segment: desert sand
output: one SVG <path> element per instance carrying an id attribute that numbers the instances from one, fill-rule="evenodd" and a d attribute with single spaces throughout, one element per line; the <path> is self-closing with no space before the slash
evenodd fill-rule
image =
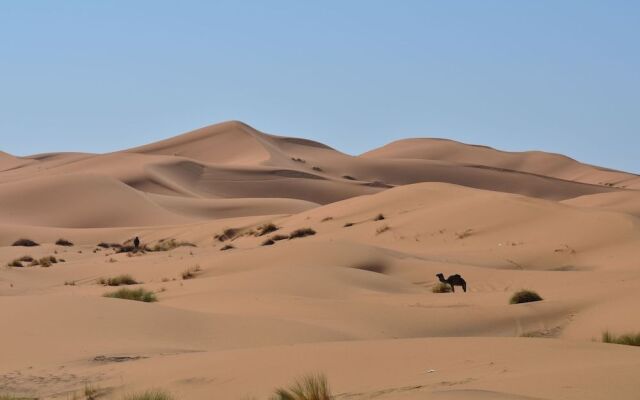
<path id="1" fill-rule="evenodd" d="M 33 398 L 69 399 L 88 385 L 99 388 L 100 397 L 117 399 L 133 391 L 161 387 L 180 399 L 267 399 L 275 388 L 307 373 L 325 373 L 336 399 L 637 399 L 640 394 L 640 347 L 601 343 L 602 332 L 640 333 L 640 176 L 581 163 L 561 155 L 539 152 L 512 153 L 440 139 L 407 139 L 354 157 L 317 142 L 263 133 L 235 120 L 210 126 L 149 145 L 107 154 L 57 153 L 18 157 L 0 151 L 0 393 Z M 100 280 L 129 273 L 139 283 L 128 287 L 154 291 L 158 302 L 148 303 L 102 296 L 119 288 L 101 285 Z M 149 249 L 170 239 L 191 244 L 164 251 L 121 252 L 96 246 L 100 242 L 125 244 L 137 235 Z M 468 292 L 433 293 L 437 273 L 462 274 L 468 285 Z M 48 266 L 7 266 L 13 260 L 28 255 L 35 259 L 50 256 L 64 260 Z M 537 291 L 544 301 L 509 305 L 510 296 L 521 288 Z M 308 227 L 316 234 L 264 244 L 267 239 Z M 20 237 L 40 243 L 35 247 L 11 246 Z M 258 237 L 262 225 L 273 223 L 278 230 Z M 54 244 L 60 237 L 73 242 L 73 247 Z"/>

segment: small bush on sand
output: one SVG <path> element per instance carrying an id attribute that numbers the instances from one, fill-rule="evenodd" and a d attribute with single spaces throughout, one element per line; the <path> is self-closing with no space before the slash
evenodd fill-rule
<path id="1" fill-rule="evenodd" d="M 296 162 L 305 163 L 306 163 L 306 160 L 305 160 L 301 158 L 297 158 L 293 157 L 290 159 Z"/>
<path id="2" fill-rule="evenodd" d="M 184 241 L 180 242 L 175 239 L 171 238 L 172 239 L 161 239 L 158 243 L 151 247 L 146 250 L 155 252 L 162 251 L 169 251 L 179 247 L 187 246 L 188 247 L 196 247 L 196 245 L 192 243 Z"/>
<path id="3" fill-rule="evenodd" d="M 34 241 L 29 239 L 21 238 L 13 243 L 12 246 L 16 246 L 31 247 L 39 246 L 39 244 Z"/>
<path id="4" fill-rule="evenodd" d="M 271 399 L 274 400 L 330 400 L 332 397 L 328 382 L 325 376 L 321 374 L 309 375 L 296 380 L 294 383 L 287 388 L 277 388 Z"/>
<path id="5" fill-rule="evenodd" d="M 374 219 L 374 221 L 378 221 L 386 219 L 385 218 L 385 216 L 381 213 L 377 215 Z"/>
<path id="6" fill-rule="evenodd" d="M 380 234 L 385 232 L 389 230 L 390 230 L 390 228 L 387 224 L 381 226 L 376 229 L 376 234 Z"/>
<path id="7" fill-rule="evenodd" d="M 255 236 L 263 236 L 270 233 L 277 231 L 279 229 L 275 224 L 271 223 L 267 223 L 258 227 L 258 232 Z"/>
<path id="8" fill-rule="evenodd" d="M 604 331 L 602 335 L 602 342 L 607 343 L 626 345 L 635 346 L 640 346 L 640 333 L 635 333 L 619 335 L 616 335 L 608 331 Z"/>
<path id="9" fill-rule="evenodd" d="M 323 217 L 325 218 L 321 219 L 321 222 L 325 222 L 333 220 L 333 217 L 329 216 L 327 217 Z"/>
<path id="10" fill-rule="evenodd" d="M 168 392 L 163 390 L 155 389 L 147 390 L 143 392 L 137 393 L 131 393 L 124 396 L 122 400 L 172 400 L 175 398 Z"/>
<path id="11" fill-rule="evenodd" d="M 225 251 L 233 249 L 235 249 L 235 246 L 229 244 L 224 246 L 219 250 L 221 251 Z"/>
<path id="12" fill-rule="evenodd" d="M 156 295 L 153 292 L 142 289 L 144 288 L 135 289 L 122 288 L 114 292 L 106 293 L 102 296 L 106 297 L 138 301 L 147 302 L 153 302 L 157 301 Z"/>
<path id="13" fill-rule="evenodd" d="M 117 243 L 113 243 L 99 242 L 101 243 L 97 244 L 97 247 L 108 249 L 109 248 L 121 248 L 122 246 L 122 245 Z"/>
<path id="14" fill-rule="evenodd" d="M 347 180 L 358 180 L 354 177 L 349 175 L 344 175 L 341 177 Z"/>
<path id="15" fill-rule="evenodd" d="M 76 285 L 76 281 L 72 280 L 70 281 L 65 281 L 64 284 L 66 286 L 74 286 Z"/>
<path id="16" fill-rule="evenodd" d="M 441 282 L 437 282 L 432 288 L 432 292 L 435 293 L 448 293 L 452 292 L 452 290 L 451 286 L 447 283 Z"/>
<path id="17" fill-rule="evenodd" d="M 317 166 L 313 166 L 312 168 L 313 170 L 318 172 L 322 172 L 323 170 L 322 168 Z"/>
<path id="18" fill-rule="evenodd" d="M 109 286 L 132 285 L 142 283 L 135 280 L 132 276 L 127 274 L 119 275 L 118 276 L 106 279 L 101 277 L 98 281 L 98 283 L 104 285 Z"/>
<path id="19" fill-rule="evenodd" d="M 528 290 L 522 290 L 517 292 L 512 296 L 510 300 L 510 304 L 517 304 L 530 302 L 534 302 L 543 300 L 541 296 L 536 293 L 536 292 Z"/>
<path id="20" fill-rule="evenodd" d="M 19 259 L 14 259 L 16 260 L 13 260 L 6 265 L 9 267 L 15 267 L 20 268 L 24 267 L 22 263 Z"/>
<path id="21" fill-rule="evenodd" d="M 42 267 L 49 267 L 53 264 L 58 262 L 58 260 L 53 256 L 47 256 L 39 259 L 37 265 L 39 265 Z"/>
<path id="22" fill-rule="evenodd" d="M 34 261 L 33 257 L 29 256 L 30 255 L 27 255 L 20 257 L 18 260 L 22 262 L 30 262 Z"/>
<path id="23" fill-rule="evenodd" d="M 263 241 L 261 245 L 262 246 L 269 246 L 275 244 L 275 241 L 272 239 L 268 239 L 264 241 Z"/>
<path id="24" fill-rule="evenodd" d="M 197 274 L 201 271 L 201 267 L 199 265 L 195 265 L 197 266 L 188 269 L 182 272 L 181 276 L 183 280 L 191 279 L 196 277 Z"/>
<path id="25" fill-rule="evenodd" d="M 73 244 L 72 242 L 62 238 L 60 238 L 54 243 L 59 246 L 64 246 L 69 247 L 74 246 L 74 242 Z"/>
<path id="26" fill-rule="evenodd" d="M 271 240 L 275 241 L 286 240 L 284 239 L 289 239 L 289 237 L 288 235 L 276 234 L 278 235 L 273 235 L 271 238 Z"/>
<path id="27" fill-rule="evenodd" d="M 459 239 L 464 239 L 471 236 L 474 232 L 474 230 L 472 229 L 466 229 L 465 231 L 461 232 L 455 232 L 456 237 Z"/>
<path id="28" fill-rule="evenodd" d="M 217 234 L 213 237 L 218 241 L 223 242 L 227 240 L 230 240 L 236 237 L 238 233 L 238 230 L 233 228 L 227 228 L 221 234 Z"/>
<path id="29" fill-rule="evenodd" d="M 343 227 L 350 227 L 354 225 L 354 223 L 348 222 L 346 223 L 345 223 Z"/>
<path id="30" fill-rule="evenodd" d="M 314 235 L 316 234 L 316 231 L 310 228 L 302 228 L 294 231 L 289 235 L 289 239 L 301 238 L 304 237 Z"/>

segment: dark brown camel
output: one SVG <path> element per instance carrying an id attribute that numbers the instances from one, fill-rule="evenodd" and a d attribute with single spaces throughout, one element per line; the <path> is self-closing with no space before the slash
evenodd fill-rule
<path id="1" fill-rule="evenodd" d="M 466 281 L 458 274 L 452 275 L 445 279 L 443 274 L 441 273 L 440 273 L 436 275 L 439 278 L 440 282 L 448 284 L 451 286 L 453 292 L 455 292 L 455 285 L 460 286 L 462 287 L 464 292 L 466 292 Z"/>

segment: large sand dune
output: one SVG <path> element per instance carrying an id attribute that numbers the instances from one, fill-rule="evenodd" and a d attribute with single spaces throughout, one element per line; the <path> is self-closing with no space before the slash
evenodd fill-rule
<path id="1" fill-rule="evenodd" d="M 627 333 L 640 332 L 640 268 L 640 212 L 634 175 L 585 165 L 558 155 L 539 153 L 508 153 L 441 140 L 400 141 L 355 158 L 316 142 L 265 134 L 239 122 L 227 122 L 137 148 L 108 154 L 54 153 L 19 158 L 0 152 L 0 316 L 0 394 L 70 399 L 88 384 L 102 388 L 104 398 L 118 399 L 129 391 L 158 387 L 169 390 L 179 399 L 268 398 L 273 389 L 305 373 L 326 372 L 337 399 L 636 399 L 640 389 L 636 376 L 640 361 L 640 348 L 599 342 L 602 332 Z M 98 280 L 128 273 L 159 298 L 155 304 L 101 297 L 118 288 L 100 285 Z M 136 235 L 150 248 L 171 239 L 192 244 L 167 251 L 123 252 L 96 247 L 99 242 L 124 243 Z M 462 275 L 468 282 L 468 292 L 434 293 L 438 273 Z M 7 267 L 8 262 L 26 255 L 36 259 L 52 255 L 65 261 L 48 266 Z M 535 289 L 545 300 L 511 306 L 510 295 L 521 289 Z M 310 227 L 316 234 L 264 244 L 267 239 Z M 41 243 L 36 248 L 11 246 L 14 240 L 25 237 Z M 261 225 L 272 223 L 278 230 L 259 237 Z M 55 246 L 58 237 L 73 241 L 73 247 Z"/>

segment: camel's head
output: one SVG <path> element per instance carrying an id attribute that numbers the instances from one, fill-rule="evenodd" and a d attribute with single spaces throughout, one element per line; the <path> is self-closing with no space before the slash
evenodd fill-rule
<path id="1" fill-rule="evenodd" d="M 439 280 L 443 281 L 444 280 L 444 276 L 443 273 L 439 273 L 435 275 L 439 278 Z"/>

